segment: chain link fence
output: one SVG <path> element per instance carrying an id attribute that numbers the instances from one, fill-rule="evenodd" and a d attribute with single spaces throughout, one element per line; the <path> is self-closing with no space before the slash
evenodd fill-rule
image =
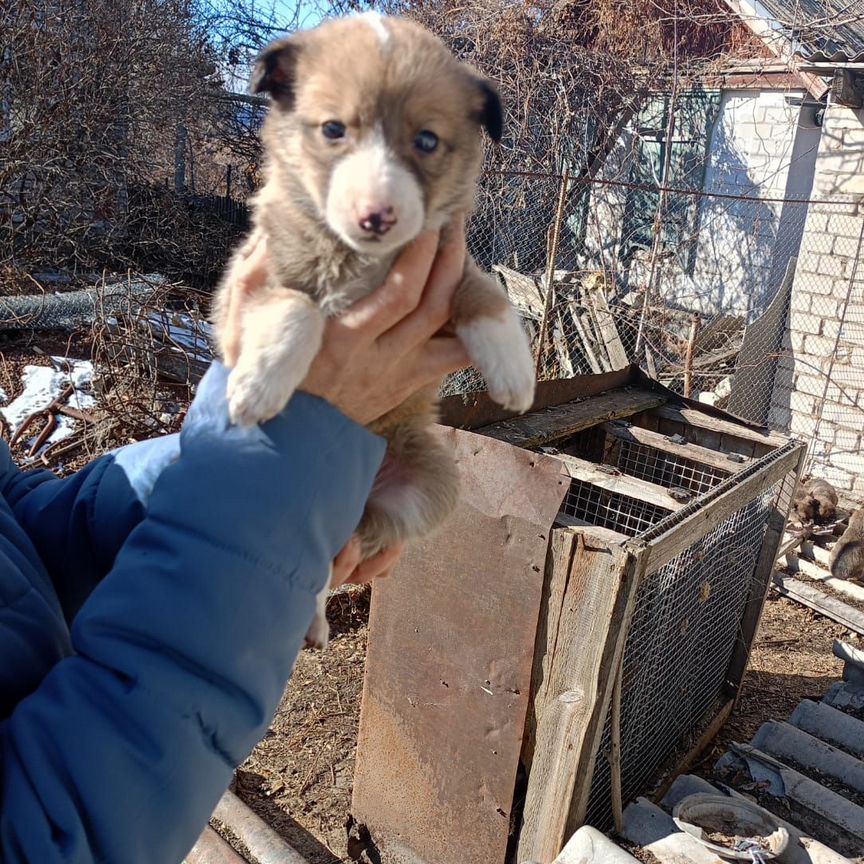
<path id="1" fill-rule="evenodd" d="M 656 185 L 595 179 L 589 183 L 560 173 L 488 172 L 483 178 L 477 211 L 469 223 L 469 249 L 481 265 L 496 274 L 518 311 L 531 338 L 540 380 L 600 373 L 637 363 L 670 389 L 751 420 L 811 440 L 812 469 L 849 491 L 860 468 L 861 408 L 864 404 L 864 274 L 860 265 L 864 223 L 850 200 L 707 192 L 676 188 L 667 192 L 662 203 Z M 483 380 L 471 370 L 450 377 L 445 393 L 483 390 Z M 662 207 L 673 228 L 667 228 L 657 214 Z"/>

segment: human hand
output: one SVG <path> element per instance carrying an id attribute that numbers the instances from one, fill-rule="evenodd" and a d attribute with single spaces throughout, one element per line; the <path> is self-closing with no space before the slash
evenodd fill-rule
<path id="1" fill-rule="evenodd" d="M 417 238 L 397 259 L 383 285 L 370 295 L 354 304 L 342 316 L 328 320 L 321 349 L 301 387 L 305 391 L 325 399 L 361 425 L 367 425 L 392 410 L 417 391 L 436 382 L 448 373 L 471 365 L 467 353 L 457 338 L 436 335 L 450 319 L 453 295 L 462 278 L 465 258 L 464 224 L 461 219 L 454 227 L 447 244 L 438 250 L 438 233 L 426 233 Z"/>
<path id="2" fill-rule="evenodd" d="M 358 536 L 354 535 L 336 557 L 333 562 L 333 566 L 330 589 L 333 590 L 345 584 L 361 584 L 370 582 L 377 578 L 385 578 L 390 576 L 398 563 L 404 548 L 404 544 L 399 544 L 393 547 L 386 549 L 369 559 L 361 561 L 361 546 Z"/>

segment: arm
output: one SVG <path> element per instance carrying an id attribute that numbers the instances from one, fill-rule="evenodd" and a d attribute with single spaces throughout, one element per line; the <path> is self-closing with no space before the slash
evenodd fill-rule
<path id="1" fill-rule="evenodd" d="M 135 488 L 131 485 L 127 465 L 118 465 L 113 454 L 99 458 L 71 476 L 61 479 L 46 470 L 21 471 L 15 468 L 7 447 L 0 448 L 0 493 L 10 505 L 17 520 L 28 535 L 50 577 L 67 621 L 71 621 L 83 602 L 111 567 L 120 548 L 133 528 L 144 517 L 144 507 Z M 169 452 L 174 456 L 179 448 L 178 435 L 130 446 L 126 460 L 143 472 L 146 466 L 167 465 L 164 455 Z"/>
<path id="2" fill-rule="evenodd" d="M 61 661 L 0 727 L 0 768 L 2 772 L 1 859 L 7 864 L 106 861 L 176 863 L 189 850 L 238 764 L 265 732 L 289 676 L 330 562 L 356 526 L 383 454 L 384 443 L 314 396 L 298 394 L 281 417 L 259 429 L 228 429 L 225 416 L 200 416 L 181 433 L 181 458 L 163 471 L 154 485 L 145 518 L 132 530 L 112 569 L 79 611 L 71 633 L 76 655 Z"/>

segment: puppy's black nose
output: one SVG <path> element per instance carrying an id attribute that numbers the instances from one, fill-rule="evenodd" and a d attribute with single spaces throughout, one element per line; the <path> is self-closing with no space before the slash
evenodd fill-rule
<path id="1" fill-rule="evenodd" d="M 385 234 L 396 224 L 397 220 L 393 212 L 393 207 L 387 207 L 382 209 L 369 212 L 360 218 L 359 222 L 360 228 L 364 231 L 370 232 L 380 236 Z"/>

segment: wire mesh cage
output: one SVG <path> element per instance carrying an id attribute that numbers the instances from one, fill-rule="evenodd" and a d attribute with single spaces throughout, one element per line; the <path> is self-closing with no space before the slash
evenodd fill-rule
<path id="1" fill-rule="evenodd" d="M 744 672 L 805 451 L 804 445 L 677 398 L 634 370 L 580 381 L 556 382 L 540 393 L 573 392 L 576 401 L 554 401 L 528 415 L 490 422 L 486 403 L 453 397 L 481 436 L 455 432 L 453 443 L 470 501 L 441 532 L 418 549 L 379 603 L 372 618 L 353 810 L 389 862 L 390 842 L 409 847 L 418 860 L 473 862 L 478 837 L 485 838 L 481 860 L 553 861 L 567 837 L 582 824 L 611 828 L 626 801 L 646 791 L 661 768 L 686 756 L 734 700 Z M 529 496 L 519 472 L 542 470 L 549 472 Z M 502 636 L 502 606 L 518 596 L 518 606 L 508 607 L 504 653 L 494 651 Z M 428 831 L 428 824 L 448 812 L 447 836 Z M 449 585 L 462 592 L 459 605 L 440 607 Z M 540 499 L 554 488 L 556 509 L 540 513 Z M 465 594 L 465 586 L 483 586 L 480 599 Z M 406 791 L 396 800 L 389 791 L 395 783 Z M 456 632 L 460 634 L 460 651 L 449 650 Z M 500 775 L 504 763 L 514 766 L 512 775 Z"/>
<path id="2" fill-rule="evenodd" d="M 561 512 L 587 524 L 619 531 L 629 536 L 636 536 L 659 522 L 668 515 L 668 511 L 624 494 L 606 491 L 584 481 L 572 479 Z"/>
<path id="3" fill-rule="evenodd" d="M 660 568 L 644 575 L 638 590 L 623 655 L 621 693 L 621 792 L 626 802 L 647 789 L 671 754 L 688 752 L 698 740 L 706 713 L 722 703 L 729 665 L 739 637 L 740 622 L 752 592 L 759 589 L 756 566 L 770 514 L 779 500 L 789 495 L 796 479 L 792 472 L 757 495 L 702 538 Z M 604 830 L 613 826 L 610 754 L 612 746 L 611 717 L 606 721 L 598 752 L 586 822 Z"/>

